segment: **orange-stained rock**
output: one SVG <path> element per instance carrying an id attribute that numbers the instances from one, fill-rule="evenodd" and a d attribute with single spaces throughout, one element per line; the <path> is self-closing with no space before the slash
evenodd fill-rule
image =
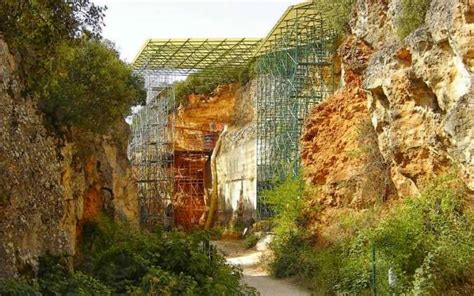
<path id="1" fill-rule="evenodd" d="M 235 82 L 234 84 L 219 86 L 210 96 L 206 96 L 193 94 L 188 96 L 188 102 L 186 106 L 181 106 L 178 110 L 176 117 L 174 119 L 174 138 L 175 150 L 197 151 L 201 151 L 205 149 L 204 144 L 204 135 L 210 133 L 220 133 L 225 124 L 230 124 L 233 120 L 235 112 L 236 93 L 241 85 Z"/>
<path id="2" fill-rule="evenodd" d="M 389 168 L 379 151 L 376 134 L 370 120 L 370 115 L 367 104 L 367 93 L 362 86 L 362 74 L 367 66 L 372 50 L 366 43 L 353 37 L 348 37 L 339 48 L 339 55 L 342 61 L 342 69 L 344 85 L 334 94 L 312 109 L 305 123 L 300 143 L 305 180 L 317 188 L 317 193 L 310 197 L 304 211 L 306 226 L 311 232 L 321 234 L 320 224 L 327 226 L 331 224 L 331 220 L 351 210 L 360 210 L 368 207 L 379 201 L 384 201 L 396 195 L 389 173 Z M 320 235 L 317 243 L 322 243 Z"/>

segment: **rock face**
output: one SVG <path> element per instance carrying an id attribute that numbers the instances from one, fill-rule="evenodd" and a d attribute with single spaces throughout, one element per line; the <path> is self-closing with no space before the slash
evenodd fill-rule
<path id="1" fill-rule="evenodd" d="M 394 192 L 392 183 L 389 176 L 387 163 L 383 159 L 378 148 L 376 133 L 370 122 L 370 116 L 367 106 L 367 95 L 362 86 L 362 73 L 367 68 L 368 60 L 372 53 L 372 49 L 363 41 L 350 37 L 340 46 L 339 53 L 342 63 L 344 86 L 328 99 L 314 108 L 306 121 L 301 141 L 301 152 L 305 176 L 307 180 L 321 189 L 317 202 L 320 206 L 362 208 L 378 200 L 386 200 Z"/>
<path id="2" fill-rule="evenodd" d="M 420 186 L 435 175 L 450 170 L 454 164 L 458 165 L 469 188 L 474 190 L 474 161 L 473 157 L 474 145 L 474 95 L 472 85 L 472 62 L 474 46 L 474 27 L 472 23 L 472 7 L 464 1 L 441 1 L 433 1 L 427 12 L 425 24 L 407 37 L 403 43 L 382 46 L 372 57 L 364 76 L 364 88 L 370 91 L 368 102 L 373 124 L 377 132 L 380 149 L 385 159 L 390 161 L 392 178 L 400 195 L 417 193 Z"/>
<path id="3" fill-rule="evenodd" d="M 81 241 L 82 225 L 87 222 L 92 220 L 102 213 L 119 221 L 125 221 L 138 226 L 138 204 L 136 184 L 132 176 L 132 172 L 126 154 L 126 138 L 122 141 L 110 136 L 90 136 L 85 147 L 74 142 L 66 144 L 61 150 L 63 156 L 62 167 L 61 184 L 64 190 L 65 213 L 62 219 L 62 227 L 66 230 L 69 239 L 72 243 L 70 253 L 76 255 L 75 247 Z M 125 123 L 121 123 L 124 130 L 128 128 Z M 82 155 L 84 150 L 89 150 L 86 156 Z M 84 141 L 84 135 L 76 137 Z"/>
<path id="4" fill-rule="evenodd" d="M 256 136 L 257 128 L 256 123 L 255 108 L 256 94 L 255 81 L 248 84 L 239 91 L 236 95 L 232 120 L 225 133 L 221 134 L 222 145 L 216 158 L 218 181 L 218 195 L 219 199 L 218 203 L 219 223 L 222 225 L 229 225 L 241 221 L 249 224 L 256 219 L 256 195 L 257 183 Z"/>
<path id="5" fill-rule="evenodd" d="M 218 191 L 217 216 L 216 223 L 226 225 L 239 221 L 250 221 L 256 218 L 256 129 L 255 103 L 256 95 L 255 81 L 244 86 L 236 83 L 219 86 L 210 96 L 194 94 L 188 96 L 188 105 L 179 108 L 174 117 L 174 150 L 181 152 L 205 151 L 206 156 L 206 170 L 211 172 L 210 157 L 211 151 L 206 152 L 203 134 L 210 132 L 221 138 L 222 145 L 216 154 L 217 183 Z M 210 178 L 205 178 L 204 183 L 209 191 L 212 187 Z"/>
<path id="6" fill-rule="evenodd" d="M 115 137 L 107 136 L 99 137 L 90 135 L 89 142 L 84 143 L 85 137 L 72 136 L 69 142 L 54 136 L 43 125 L 44 121 L 33 98 L 24 98 L 20 96 L 21 87 L 15 74 L 16 64 L 6 44 L 0 38 L 0 277 L 8 277 L 20 273 L 36 272 L 38 257 L 45 254 L 62 255 L 73 257 L 80 242 L 82 224 L 100 213 L 107 213 L 115 217 L 136 223 L 138 207 L 135 188 L 130 175 L 130 170 L 126 154 L 126 137 Z M 115 130 L 126 130 L 125 123 Z"/>
<path id="7" fill-rule="evenodd" d="M 350 23 L 352 32 L 339 49 L 345 85 L 333 96 L 313 110 L 306 124 L 302 139 L 302 157 L 307 173 L 307 180 L 321 188 L 318 201 L 332 206 L 356 206 L 374 202 L 373 195 L 364 192 L 360 177 L 375 169 L 367 170 L 367 164 L 381 163 L 379 175 L 385 174 L 383 183 L 385 187 L 380 193 L 384 200 L 394 195 L 403 196 L 417 193 L 422 186 L 433 177 L 458 167 L 467 186 L 474 191 L 474 96 L 473 87 L 474 27 L 474 8 L 470 1 L 452 0 L 432 0 L 424 24 L 401 42 L 396 35 L 397 18 L 400 11 L 401 0 L 358 0 Z M 364 135 L 369 135 L 369 142 L 354 140 L 354 130 L 359 123 L 367 120 L 371 122 L 372 129 L 365 129 Z M 377 161 L 368 159 L 359 152 L 370 143 L 371 139 L 376 148 L 373 155 Z"/>
<path id="8" fill-rule="evenodd" d="M 56 148 L 57 143 L 55 139 L 48 136 L 33 101 L 24 99 L 20 95 L 20 87 L 14 75 L 16 66 L 7 46 L 1 39 L 0 42 L 0 183 L 0 277 L 9 276 L 19 272 L 27 272 L 34 271 L 36 257 L 46 253 L 56 254 L 67 253 L 71 245 L 66 232 L 62 227 L 61 220 L 65 213 L 64 196 L 64 191 L 61 185 L 61 156 Z"/>

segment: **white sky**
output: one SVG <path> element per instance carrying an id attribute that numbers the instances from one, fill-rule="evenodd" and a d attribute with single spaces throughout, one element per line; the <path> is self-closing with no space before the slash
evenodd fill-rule
<path id="1" fill-rule="evenodd" d="M 121 54 L 122 59 L 131 62 L 146 40 L 150 38 L 200 38 L 207 37 L 211 38 L 226 37 L 265 37 L 288 6 L 302 2 L 302 0 L 209 0 L 205 1 L 197 0 L 93 0 L 94 3 L 107 6 L 103 36 L 116 44 Z"/>

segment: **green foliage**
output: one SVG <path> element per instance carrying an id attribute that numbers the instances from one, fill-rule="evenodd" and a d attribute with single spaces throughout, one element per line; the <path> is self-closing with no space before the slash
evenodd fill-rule
<path id="1" fill-rule="evenodd" d="M 31 280 L 23 278 L 13 279 L 8 280 L 4 279 L 0 279 L 0 295 L 7 296 L 15 296 L 32 295 L 30 296 L 37 295 L 41 295 L 41 294 L 38 282 L 35 280 Z"/>
<path id="2" fill-rule="evenodd" d="M 165 295 L 241 295 L 247 290 L 239 284 L 241 275 L 240 270 L 225 265 L 225 259 L 213 250 L 209 253 L 205 247 L 208 240 L 208 233 L 202 232 L 186 234 L 176 232 L 166 233 L 146 233 L 137 231 L 126 226 L 117 226 L 103 217 L 98 223 L 88 225 L 85 229 L 85 241 L 83 253 L 83 263 L 80 268 L 84 272 L 92 275 L 112 288 L 114 293 L 132 292 L 136 294 L 149 291 L 159 291 Z"/>
<path id="3" fill-rule="evenodd" d="M 322 15 L 325 16 L 324 20 L 333 31 L 339 36 L 346 32 L 349 28 L 349 22 L 351 15 L 352 9 L 356 0 L 320 0 L 315 3 Z"/>
<path id="4" fill-rule="evenodd" d="M 377 289 L 381 295 L 471 295 L 473 291 L 469 283 L 474 273 L 474 214 L 465 207 L 464 192 L 458 182 L 451 176 L 438 178 L 424 190 L 420 196 L 406 198 L 402 203 L 396 205 L 380 219 L 382 212 L 367 213 L 353 221 L 347 216 L 337 223 L 351 234 L 335 237 L 323 246 L 314 247 L 306 237 L 305 229 L 301 227 L 290 233 L 283 235 L 279 234 L 272 245 L 275 256 L 270 265 L 273 272 L 278 276 L 297 276 L 317 291 L 317 295 L 337 294 L 346 295 L 369 295 L 371 290 L 372 261 L 371 250 L 375 246 L 377 271 L 376 280 Z M 396 276 L 396 285 L 390 288 L 387 278 L 390 269 Z"/>
<path id="5" fill-rule="evenodd" d="M 90 276 L 80 272 L 76 272 L 70 273 L 66 268 L 62 258 L 53 256 L 44 256 L 40 260 L 38 275 L 37 279 L 20 278 L 15 280 L 8 280 L 0 281 L 0 295 L 79 295 L 83 296 L 92 295 L 110 295 L 111 291 L 104 284 Z"/>
<path id="6" fill-rule="evenodd" d="M 462 187 L 451 175 L 436 180 L 418 197 L 408 199 L 393 211 L 390 216 L 377 227 L 372 234 L 372 238 L 378 249 L 384 263 L 395 268 L 399 274 L 401 284 L 399 288 L 400 292 L 409 291 L 418 295 L 439 295 L 453 290 L 467 282 L 474 273 L 474 258 L 473 254 L 474 246 L 474 214 L 465 208 L 463 198 L 464 192 Z"/>
<path id="7" fill-rule="evenodd" d="M 51 124 L 59 130 L 65 126 L 72 126 L 94 132 L 104 133 L 113 122 L 124 117 L 129 111 L 131 105 L 142 102 L 145 97 L 142 79 L 132 74 L 130 67 L 120 60 L 117 53 L 111 46 L 99 41 L 105 8 L 97 6 L 88 0 L 73 0 L 67 1 L 49 0 L 39 1 L 17 0 L 0 1 L 0 32 L 19 61 L 19 76 L 25 87 L 26 95 L 32 95 L 39 99 L 42 110 L 48 115 Z"/>
<path id="8" fill-rule="evenodd" d="M 245 238 L 244 243 L 246 248 L 249 249 L 255 247 L 258 242 L 260 238 L 259 236 L 253 233 L 252 233 Z"/>
<path id="9" fill-rule="evenodd" d="M 205 72 L 200 72 L 189 75 L 184 81 L 177 82 L 175 85 L 175 96 L 177 104 L 186 104 L 188 95 L 194 94 L 205 95 L 210 95 L 219 85 L 223 85 L 238 82 L 242 84 L 246 83 L 255 76 L 254 62 L 250 62 L 246 67 L 224 71 L 218 76 L 210 75 Z"/>
<path id="10" fill-rule="evenodd" d="M 271 190 L 267 190 L 262 193 L 263 200 L 270 206 L 274 213 L 273 220 L 275 224 L 274 230 L 278 235 L 283 237 L 290 233 L 298 230 L 296 222 L 302 210 L 305 187 L 304 180 L 299 176 L 295 177 L 289 176 L 282 182 Z"/>
<path id="11" fill-rule="evenodd" d="M 405 39 L 408 35 L 423 24 L 425 19 L 426 13 L 432 0 L 402 0 L 401 3 L 402 6 L 400 15 L 397 21 L 397 28 L 398 34 L 401 40 Z"/>
<path id="12" fill-rule="evenodd" d="M 69 272 L 61 258 L 48 256 L 41 259 L 37 280 L 17 280 L 0 282 L 0 295 L 25 295 L 24 291 L 33 291 L 30 295 L 97 295 L 123 294 L 132 295 L 256 295 L 254 290 L 240 284 L 241 271 L 226 264 L 225 259 L 208 245 L 208 233 L 200 232 L 189 234 L 175 232 L 167 233 L 162 232 L 158 233 L 141 232 L 126 225 L 118 225 L 104 217 L 95 222 L 84 225 L 84 241 L 81 254 L 81 260 L 74 273 Z"/>
<path id="13" fill-rule="evenodd" d="M 65 44 L 60 48 L 56 61 L 56 71 L 52 74 L 44 91 L 44 98 L 41 105 L 43 111 L 49 115 L 54 125 L 63 126 L 74 126 L 90 131 L 102 133 L 108 131 L 113 123 L 122 118 L 130 109 L 132 105 L 143 103 L 146 95 L 142 87 L 143 83 L 141 78 L 133 74 L 130 68 L 120 60 L 117 52 L 102 42 L 89 39 L 82 39 L 73 43 L 73 45 Z"/>
<path id="14" fill-rule="evenodd" d="M 68 1 L 50 0 L 37 1 L 25 0 L 1 0 L 0 5 L 0 32 L 20 60 L 20 76 L 23 80 L 28 92 L 39 97 L 43 94 L 43 88 L 47 83 L 55 66 L 58 49 L 64 42 L 68 42 L 84 34 L 93 37 L 99 37 L 105 8 L 95 5 L 89 0 L 72 0 Z"/>

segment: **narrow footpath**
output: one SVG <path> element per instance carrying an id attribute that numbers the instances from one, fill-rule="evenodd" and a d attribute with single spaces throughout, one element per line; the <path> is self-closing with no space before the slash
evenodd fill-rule
<path id="1" fill-rule="evenodd" d="M 214 243 L 217 247 L 226 257 L 228 264 L 241 266 L 243 273 L 242 281 L 246 284 L 257 289 L 262 296 L 301 296 L 310 295 L 310 292 L 294 284 L 291 280 L 285 279 L 278 279 L 271 277 L 262 265 L 261 260 L 263 255 L 266 251 L 264 246 L 259 248 L 246 249 L 243 242 L 239 240 L 225 240 L 221 241 L 215 241 Z"/>

